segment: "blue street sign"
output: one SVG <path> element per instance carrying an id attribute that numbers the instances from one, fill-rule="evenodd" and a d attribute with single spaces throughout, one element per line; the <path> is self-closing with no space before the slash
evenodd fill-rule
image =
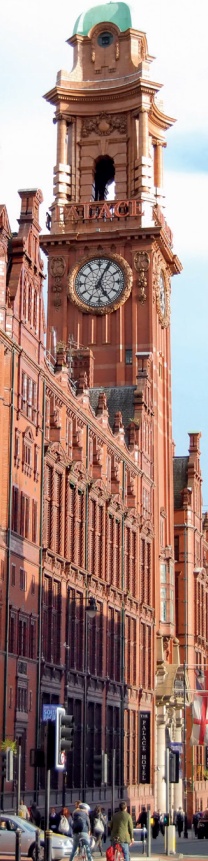
<path id="1" fill-rule="evenodd" d="M 56 716 L 58 705 L 50 704 L 43 704 L 42 715 L 42 720 L 43 722 L 52 721 L 56 721 Z"/>

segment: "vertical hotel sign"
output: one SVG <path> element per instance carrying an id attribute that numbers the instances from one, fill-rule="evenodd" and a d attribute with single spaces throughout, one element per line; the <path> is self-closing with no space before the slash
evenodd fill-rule
<path id="1" fill-rule="evenodd" d="M 139 719 L 140 717 L 139 724 L 139 782 L 143 784 L 150 784 L 150 711 L 140 712 Z"/>

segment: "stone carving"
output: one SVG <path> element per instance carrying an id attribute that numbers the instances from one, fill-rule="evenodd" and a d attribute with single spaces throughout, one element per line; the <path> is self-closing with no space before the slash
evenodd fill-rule
<path id="1" fill-rule="evenodd" d="M 100 135 L 107 135 L 112 133 L 116 129 L 119 133 L 123 135 L 127 133 L 127 115 L 125 114 L 118 116 L 111 114 L 103 113 L 96 117 L 88 117 L 84 118 L 82 126 L 82 137 L 88 137 L 92 133 Z"/>
<path id="2" fill-rule="evenodd" d="M 146 273 L 149 267 L 150 263 L 150 258 L 147 252 L 143 251 L 135 252 L 134 259 L 134 266 L 136 270 L 139 274 L 139 277 L 137 281 L 137 285 L 139 289 L 139 294 L 138 299 L 142 304 L 146 301 L 147 295 L 146 297 L 147 277 Z"/>
<path id="3" fill-rule="evenodd" d="M 169 325 L 170 319 L 170 294 L 171 290 L 170 281 L 170 274 L 162 256 L 159 250 L 155 250 L 153 258 L 153 302 L 156 301 L 156 306 L 159 319 L 161 324 L 164 329 Z M 163 279 L 164 285 L 165 297 L 161 305 L 161 272 Z"/>

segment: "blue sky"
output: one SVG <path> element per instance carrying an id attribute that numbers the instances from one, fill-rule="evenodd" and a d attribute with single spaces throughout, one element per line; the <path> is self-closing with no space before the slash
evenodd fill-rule
<path id="1" fill-rule="evenodd" d="M 208 186 L 208 121 L 207 98 L 208 64 L 207 37 L 207 0 L 199 0 L 198 4 L 190 0 L 135 0 L 132 6 L 133 27 L 147 33 L 149 53 L 156 58 L 151 66 L 151 79 L 163 84 L 159 97 L 167 114 L 178 120 L 167 134 L 168 147 L 165 151 L 165 189 L 167 206 L 166 217 L 174 236 L 174 249 L 183 264 L 182 275 L 172 278 L 172 360 L 173 434 L 177 455 L 187 455 L 189 442 L 188 432 L 201 431 L 201 461 L 203 480 L 203 507 L 208 510 L 208 404 L 207 385 L 208 363 L 208 313 L 207 309 L 208 271 L 207 214 Z M 75 20 L 80 13 L 91 5 L 98 5 L 97 0 L 88 3 L 78 0 L 75 10 L 69 0 L 59 0 L 59 5 L 45 0 L 8 0 L 1 7 L 0 53 L 1 88 L 0 105 L 0 203 L 6 203 L 12 229 L 16 231 L 20 205 L 18 189 L 29 187 L 40 187 L 45 200 L 41 208 L 41 228 L 45 231 L 45 214 L 52 201 L 53 166 L 55 165 L 56 131 L 52 122 L 53 110 L 41 97 L 55 84 L 57 71 L 62 68 L 71 69 L 72 53 L 66 42 L 72 32 Z"/>

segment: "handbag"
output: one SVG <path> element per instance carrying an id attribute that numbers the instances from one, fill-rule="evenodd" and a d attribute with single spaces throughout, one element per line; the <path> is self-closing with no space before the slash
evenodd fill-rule
<path id="1" fill-rule="evenodd" d="M 99 818 L 95 818 L 94 822 L 93 829 L 95 833 L 103 834 L 104 832 L 104 825 L 101 819 Z"/>

